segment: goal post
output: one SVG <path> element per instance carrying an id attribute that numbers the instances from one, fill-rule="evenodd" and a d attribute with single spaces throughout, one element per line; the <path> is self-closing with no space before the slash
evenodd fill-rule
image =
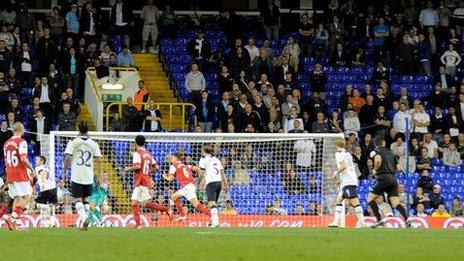
<path id="1" fill-rule="evenodd" d="M 116 132 L 89 132 L 90 137 L 99 144 L 102 154 L 103 171 L 108 172 L 110 192 L 109 198 L 103 203 L 102 211 L 105 216 L 105 226 L 128 226 L 134 223 L 130 211 L 130 198 L 133 187 L 133 173 L 124 173 L 123 168 L 131 165 L 134 140 L 137 135 L 145 135 L 147 143 L 146 147 L 156 160 L 160 168 L 151 175 L 156 185 L 151 191 L 154 200 L 171 207 L 175 213 L 176 208 L 169 199 L 169 194 L 175 192 L 178 187 L 177 183 L 165 181 L 161 176 L 168 171 L 167 156 L 174 153 L 181 153 L 183 162 L 190 165 L 197 165 L 200 159 L 202 146 L 209 143 L 213 146 L 215 154 L 224 165 L 224 171 L 229 183 L 229 192 L 222 191 L 218 203 L 222 226 L 245 227 L 276 227 L 280 226 L 301 227 L 322 227 L 331 222 L 335 204 L 335 199 L 338 189 L 331 176 L 336 168 L 335 157 L 335 139 L 344 137 L 343 134 L 239 134 L 217 133 L 138 133 Z M 64 153 L 67 143 L 79 134 L 76 132 L 51 132 L 41 145 L 42 153 L 48 160 L 50 172 L 60 180 L 63 171 Z M 192 206 L 184 201 L 189 214 L 187 220 L 182 222 L 171 222 L 165 215 L 144 210 L 143 220 L 146 226 L 206 226 L 209 220 L 196 212 Z M 60 195 L 60 204 L 57 208 L 58 219 L 62 226 L 74 224 L 77 216 L 70 214 L 69 195 Z M 197 182 L 197 196 L 201 202 L 206 202 L 205 184 Z"/>

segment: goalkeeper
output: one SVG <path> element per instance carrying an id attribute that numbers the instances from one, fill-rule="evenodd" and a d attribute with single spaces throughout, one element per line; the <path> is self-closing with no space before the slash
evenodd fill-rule
<path id="1" fill-rule="evenodd" d="M 97 226 L 101 225 L 103 220 L 102 217 L 101 210 L 103 202 L 108 198 L 109 192 L 108 177 L 107 172 L 102 172 L 102 173 L 99 179 L 95 178 L 92 190 L 92 194 L 89 198 L 89 209 L 87 218 L 83 225 L 83 230 L 87 230 L 89 225 L 93 226 Z"/>

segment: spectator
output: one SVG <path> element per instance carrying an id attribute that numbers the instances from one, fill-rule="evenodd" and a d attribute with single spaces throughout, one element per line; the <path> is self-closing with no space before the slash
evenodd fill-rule
<path id="1" fill-rule="evenodd" d="M 300 216 L 304 215 L 308 215 L 305 212 L 305 210 L 302 204 L 301 203 L 297 203 L 296 202 L 295 207 L 294 215 Z"/>
<path id="2" fill-rule="evenodd" d="M 414 73 L 414 66 L 415 62 L 414 51 L 414 47 L 413 45 L 409 43 L 409 39 L 407 35 L 404 35 L 401 43 L 398 47 L 396 54 L 397 55 L 396 59 L 398 62 L 398 70 L 400 74 L 405 75 L 410 75 Z"/>
<path id="3" fill-rule="evenodd" d="M 304 133 L 303 123 L 302 125 L 301 121 L 297 120 L 293 120 L 293 128 L 291 128 L 286 132 L 291 133 Z"/>
<path id="4" fill-rule="evenodd" d="M 282 173 L 281 182 L 283 187 L 286 193 L 292 195 L 296 195 L 301 194 L 305 192 L 305 189 L 301 180 L 298 176 L 293 166 L 290 162 L 286 162 L 284 166 L 283 175 Z"/>
<path id="5" fill-rule="evenodd" d="M 234 82 L 234 78 L 233 77 L 229 72 L 228 67 L 225 65 L 224 64 L 221 68 L 221 70 L 217 77 L 218 86 L 219 94 L 222 95 L 223 95 L 224 92 L 231 92 L 232 90 L 232 86 Z"/>
<path id="6" fill-rule="evenodd" d="M 434 209 L 436 209 L 438 208 L 440 204 L 444 204 L 445 201 L 442 195 L 441 194 L 441 186 L 437 184 L 436 183 L 433 187 L 433 190 L 429 193 L 430 203 L 430 207 Z"/>
<path id="7" fill-rule="evenodd" d="M 302 54 L 303 57 L 307 57 L 312 56 L 313 50 L 313 42 L 312 44 L 314 33 L 314 28 L 312 24 L 310 22 L 309 17 L 307 13 L 303 13 L 300 18 L 300 22 L 298 30 L 299 36 L 299 42 L 301 46 Z"/>
<path id="8" fill-rule="evenodd" d="M 375 71 L 374 72 L 372 79 L 372 80 L 374 83 L 387 82 L 389 81 L 389 73 L 387 68 L 385 68 L 382 62 L 379 62 Z"/>
<path id="9" fill-rule="evenodd" d="M 390 149 L 395 156 L 399 158 L 400 156 L 404 155 L 404 154 L 406 150 L 406 145 L 403 141 L 403 135 L 397 133 L 395 138 L 395 142 L 390 145 Z"/>
<path id="10" fill-rule="evenodd" d="M 432 55 L 430 43 L 425 38 L 424 34 L 420 34 L 419 37 L 419 43 L 418 58 L 421 64 L 419 68 L 419 72 L 424 74 L 430 77 L 432 77 L 432 70 L 431 66 L 432 60 Z"/>
<path id="11" fill-rule="evenodd" d="M 443 92 L 442 88 L 438 82 L 434 87 L 434 90 L 432 90 L 428 98 L 428 100 L 431 106 L 436 107 L 445 107 L 448 103 L 449 99 L 448 95 L 444 90 Z"/>
<path id="12" fill-rule="evenodd" d="M 432 214 L 431 217 L 450 218 L 451 216 L 446 210 L 444 204 L 439 204 L 436 209 Z"/>
<path id="13" fill-rule="evenodd" d="M 360 96 L 360 92 L 356 89 L 353 90 L 353 95 L 350 99 L 349 97 L 349 104 L 351 104 L 352 108 L 357 114 L 366 103 L 365 99 L 361 97 Z"/>
<path id="14" fill-rule="evenodd" d="M 343 112 L 347 111 L 349 103 L 349 99 L 354 95 L 352 95 L 353 91 L 353 87 L 351 84 L 347 84 L 345 88 L 345 92 L 340 96 L 340 106 L 341 112 Z"/>
<path id="15" fill-rule="evenodd" d="M 271 80 L 273 76 L 274 75 L 272 63 L 271 59 L 269 58 L 267 53 L 263 50 L 259 51 L 259 56 L 255 58 L 252 62 L 252 66 L 251 70 L 253 78 L 255 79 L 259 79 L 261 75 L 265 74 L 270 76 Z"/>
<path id="16" fill-rule="evenodd" d="M 446 91 L 454 84 L 453 81 L 452 77 L 450 76 L 445 67 L 445 66 L 440 65 L 442 66 L 439 66 L 439 73 L 437 77 L 436 78 L 436 82 L 439 83 L 440 83 L 441 88 L 445 91 Z"/>
<path id="17" fill-rule="evenodd" d="M 91 2 L 86 2 L 83 7 L 81 11 L 80 23 L 80 27 L 81 35 L 83 35 L 88 43 L 95 43 L 97 39 L 96 38 L 99 32 L 100 22 L 100 16 L 97 12 L 97 9 L 95 9 Z"/>
<path id="18" fill-rule="evenodd" d="M 402 102 L 400 105 L 400 111 L 399 111 L 394 115 L 393 120 L 393 126 L 397 131 L 398 132 L 404 134 L 408 131 L 412 131 L 412 126 L 413 128 L 412 121 L 412 117 L 410 113 L 407 109 L 407 107 L 406 103 Z M 407 123 L 405 122 L 408 122 L 408 126 L 409 130 L 405 129 L 407 128 Z"/>
<path id="19" fill-rule="evenodd" d="M 319 112 L 323 113 L 325 116 L 327 112 L 327 106 L 324 100 L 323 100 L 318 92 L 313 91 L 311 99 L 306 103 L 305 107 L 305 111 L 310 112 L 311 112 L 310 116 L 314 119 Z"/>
<path id="20" fill-rule="evenodd" d="M 144 107 L 143 103 L 144 103 L 148 102 L 149 98 L 149 93 L 146 87 L 145 88 L 145 83 L 143 80 L 139 80 L 138 85 L 138 89 L 134 95 L 134 97 L 133 101 L 135 104 L 135 108 L 140 112 L 142 111 Z"/>
<path id="21" fill-rule="evenodd" d="M 76 129 L 77 115 L 76 117 L 75 113 L 70 111 L 70 104 L 66 102 L 63 105 L 63 110 L 58 116 L 58 120 L 59 130 L 62 131 L 75 131 Z"/>
<path id="22" fill-rule="evenodd" d="M 238 214 L 237 210 L 233 207 L 233 204 L 231 200 L 226 200 L 224 209 L 222 210 L 221 214 L 224 215 L 238 215 Z"/>
<path id="23" fill-rule="evenodd" d="M 460 198 L 461 197 L 455 196 L 453 199 L 453 201 L 449 209 L 450 209 L 449 214 L 454 217 L 462 217 L 464 214 L 464 209 L 463 204 Z"/>
<path id="24" fill-rule="evenodd" d="M 123 106 L 123 118 L 125 127 L 125 131 L 140 131 L 141 127 L 141 122 L 138 108 L 134 105 L 132 97 L 127 97 L 126 104 L 127 102 L 127 104 Z"/>
<path id="25" fill-rule="evenodd" d="M 221 117 L 221 127 L 223 132 L 228 132 L 229 128 L 229 125 L 231 125 L 235 127 L 238 123 L 238 116 L 235 112 L 234 110 L 234 106 L 232 104 L 228 104 L 226 109 L 223 113 Z"/>
<path id="26" fill-rule="evenodd" d="M 60 45 L 62 41 L 63 30 L 65 27 L 65 20 L 60 14 L 60 10 L 58 6 L 54 6 L 52 9 L 52 13 L 50 17 L 50 23 L 49 21 L 50 27 L 51 37 L 54 43 L 58 45 Z"/>
<path id="27" fill-rule="evenodd" d="M 354 133 L 357 137 L 359 130 L 360 132 L 360 122 L 357 113 L 352 109 L 354 108 L 349 108 L 346 116 L 343 121 L 344 125 L 345 135 L 347 135 L 350 133 Z"/>
<path id="28" fill-rule="evenodd" d="M 52 105 L 56 103 L 56 99 L 54 101 L 55 95 L 53 92 L 53 88 L 49 86 L 48 82 L 48 78 L 45 76 L 41 78 L 41 84 L 39 87 L 35 87 L 33 90 L 33 95 L 34 97 L 38 97 L 40 102 L 40 106 L 43 110 L 43 112 L 46 117 L 50 117 L 52 114 Z"/>
<path id="29" fill-rule="evenodd" d="M 408 209 L 409 203 L 409 197 L 405 190 L 405 186 L 403 184 L 399 183 L 398 186 L 398 190 L 399 204 L 400 204 L 406 209 Z"/>
<path id="30" fill-rule="evenodd" d="M 361 107 L 359 114 L 360 122 L 362 126 L 373 126 L 375 123 L 373 115 L 377 114 L 378 109 L 376 104 L 374 104 L 374 97 L 370 94 L 368 94 L 365 99 L 366 99 L 366 104 Z"/>
<path id="31" fill-rule="evenodd" d="M 419 21 L 422 28 L 431 27 L 438 27 L 439 21 L 438 12 L 433 9 L 433 5 L 432 1 L 427 1 L 427 5 L 426 3 L 427 8 L 422 10 L 420 13 L 419 17 Z"/>
<path id="32" fill-rule="evenodd" d="M 271 40 L 278 40 L 279 36 L 280 21 L 280 11 L 278 6 L 274 4 L 274 0 L 267 0 L 267 5 L 261 10 L 260 15 L 263 24 L 263 28 L 266 36 L 266 39 Z"/>
<path id="33" fill-rule="evenodd" d="M 252 110 L 252 105 L 248 103 L 244 106 L 244 111 L 240 117 L 241 119 L 241 126 L 242 132 L 246 130 L 244 129 L 250 124 L 253 128 L 255 130 L 262 130 L 261 125 L 262 127 L 262 123 L 258 113 L 257 112 Z"/>
<path id="34" fill-rule="evenodd" d="M 312 123 L 312 125 L 311 129 L 313 133 L 328 133 L 329 131 L 328 123 L 327 122 L 323 113 L 320 112 L 317 114 L 316 121 Z"/>
<path id="35" fill-rule="evenodd" d="M 414 113 L 413 117 L 414 131 L 415 135 L 417 136 L 420 141 L 426 133 L 428 133 L 428 128 L 430 125 L 430 116 L 426 113 L 424 109 L 424 105 L 421 103 L 418 108 L 418 112 Z"/>
<path id="36" fill-rule="evenodd" d="M 236 77 L 240 75 L 242 71 L 246 74 L 245 72 L 248 72 L 249 68 L 249 67 L 251 63 L 249 55 L 245 52 L 244 51 L 243 47 L 239 46 L 238 46 L 233 53 L 228 59 L 228 63 L 230 67 L 232 75 Z M 260 50 L 260 54 L 262 53 L 266 53 L 266 51 L 264 50 Z"/>
<path id="37" fill-rule="evenodd" d="M 387 203 L 384 200 L 383 194 L 382 196 L 378 196 L 375 200 L 376 203 L 379 209 L 379 211 L 381 215 L 383 218 L 387 217 L 391 217 L 393 216 L 393 212 L 391 206 Z"/>
<path id="38" fill-rule="evenodd" d="M 408 155 L 405 153 L 404 153 L 399 157 L 398 162 L 402 168 L 402 170 L 406 173 L 415 173 L 416 171 L 416 157 L 415 152 L 413 152 L 412 146 L 411 144 L 410 151 L 411 151 L 409 155 Z M 409 159 L 409 166 L 408 163 L 408 157 Z"/>
<path id="39" fill-rule="evenodd" d="M 11 99 L 9 110 L 9 112 L 12 112 L 15 116 L 15 120 L 21 122 L 22 122 L 24 118 L 24 114 L 23 110 L 19 105 L 19 101 L 17 96 L 13 96 Z"/>
<path id="40" fill-rule="evenodd" d="M 454 143 L 450 143 L 449 148 L 445 148 L 443 152 L 443 165 L 448 166 L 459 166 L 461 165 L 461 161 L 459 152 L 456 150 L 456 146 Z"/>
<path id="41" fill-rule="evenodd" d="M 379 17 L 378 20 L 378 24 L 373 26 L 372 30 L 375 37 L 374 40 L 374 45 L 375 49 L 374 50 L 379 57 L 378 59 L 382 59 L 383 57 L 383 47 L 386 39 L 389 35 L 389 27 L 385 24 L 385 20 L 383 17 Z"/>
<path id="42" fill-rule="evenodd" d="M 162 116 L 160 110 L 155 108 L 155 101 L 151 98 L 148 102 L 148 108 L 143 112 L 144 124 L 144 131 L 147 132 L 159 132 L 163 129 L 161 125 Z"/>
<path id="43" fill-rule="evenodd" d="M 305 169 L 309 169 L 313 163 L 314 161 L 313 155 L 316 154 L 316 149 L 315 145 L 313 141 L 309 139 L 305 140 L 297 140 L 293 146 L 293 150 L 297 153 L 296 156 L 296 164 L 298 168 Z"/>
<path id="44" fill-rule="evenodd" d="M 70 36 L 74 38 L 77 38 L 79 33 L 79 25 L 80 27 L 79 20 L 77 14 L 78 8 L 77 4 L 72 4 L 71 7 L 71 9 L 66 15 L 67 31 Z"/>
<path id="45" fill-rule="evenodd" d="M 0 39 L 0 58 L 1 56 L 0 63 L 0 72 L 4 72 L 3 73 L 7 72 L 10 67 L 11 67 L 13 60 L 13 56 L 11 51 L 6 47 L 6 43 L 5 40 Z"/>
<path id="46" fill-rule="evenodd" d="M 158 36 L 158 22 L 160 15 L 157 7 L 154 5 L 153 0 L 147 0 L 147 4 L 142 8 L 142 12 L 141 17 L 143 21 L 142 42 L 142 53 L 145 53 L 147 50 L 148 42 L 151 35 L 152 46 L 155 49 Z"/>
<path id="47" fill-rule="evenodd" d="M 261 51 L 266 51 L 268 55 L 271 59 L 273 59 L 275 55 L 274 51 L 270 46 L 270 41 L 266 39 L 263 40 L 263 44 L 262 47 L 258 50 Z"/>
<path id="48" fill-rule="evenodd" d="M 49 120 L 45 117 L 43 116 L 43 112 L 39 109 L 36 113 L 36 117 L 34 118 L 30 124 L 30 128 L 31 136 L 31 142 L 34 147 L 35 156 L 36 155 L 41 155 L 41 142 L 45 137 L 42 136 L 45 134 L 49 134 L 50 130 L 50 124 Z"/>
<path id="49" fill-rule="evenodd" d="M 116 132 L 120 132 L 124 131 L 125 128 L 123 120 L 120 117 L 119 113 L 114 113 L 113 116 L 113 118 L 109 127 L 109 131 Z"/>
<path id="50" fill-rule="evenodd" d="M 444 125 L 445 129 L 444 132 L 449 133 L 452 138 L 455 139 L 457 138 L 459 134 L 459 130 L 461 129 L 463 125 L 463 120 L 462 122 L 461 118 L 456 115 L 456 111 L 454 107 L 449 107 L 448 112 L 444 120 L 445 126 Z"/>
<path id="51" fill-rule="evenodd" d="M 188 43 L 187 50 L 193 61 L 198 64 L 201 69 L 203 69 L 203 65 L 204 67 L 206 61 L 210 58 L 211 54 L 211 46 L 209 41 L 204 38 L 204 34 L 201 30 L 197 32 L 196 38 L 193 39 Z"/>
<path id="52" fill-rule="evenodd" d="M 418 217 L 422 218 L 424 217 L 428 217 L 429 215 L 425 212 L 424 211 L 425 208 L 423 204 L 422 203 L 418 203 L 420 204 L 417 204 L 416 208 L 416 212 L 415 216 Z"/>
<path id="53" fill-rule="evenodd" d="M 344 128 L 343 122 L 339 115 L 339 111 L 335 110 L 334 109 L 331 116 L 332 116 L 329 120 L 328 118 L 329 129 L 330 133 L 338 133 L 343 132 L 343 128 Z M 309 127 L 308 130 L 309 132 Z"/>
<path id="54" fill-rule="evenodd" d="M 350 62 L 352 66 L 364 66 L 366 65 L 366 61 L 365 52 L 363 48 L 362 47 L 358 47 L 354 54 L 353 53 L 352 58 Z"/>
<path id="55" fill-rule="evenodd" d="M 199 100 L 199 98 L 202 92 L 206 88 L 206 84 L 205 79 L 203 75 L 199 70 L 198 65 L 197 63 L 192 63 L 191 67 L 191 71 L 187 74 L 185 81 L 185 86 L 187 90 L 190 94 L 190 98 L 194 103 Z"/>
<path id="56" fill-rule="evenodd" d="M 430 129 L 433 136 L 433 140 L 435 140 L 439 141 L 443 140 L 443 135 L 445 128 L 445 123 L 443 115 L 441 110 L 439 106 L 434 108 L 434 113 L 431 117 L 431 122 Z"/>
<path id="57" fill-rule="evenodd" d="M 250 59 L 250 61 L 253 61 L 255 58 L 259 56 L 259 54 L 260 50 L 255 46 L 255 41 L 253 37 L 250 37 L 248 40 L 248 44 L 244 47 L 247 51 L 249 55 Z"/>
<path id="58" fill-rule="evenodd" d="M 456 74 L 456 70 L 457 70 L 456 66 L 458 66 L 461 61 L 461 57 L 455 50 L 454 45 L 450 44 L 449 45 L 448 50 L 442 54 L 442 55 L 440 59 L 442 63 L 443 64 L 444 64 L 446 69 L 451 77 L 453 79 Z"/>
<path id="59" fill-rule="evenodd" d="M 416 169 L 420 172 L 427 170 L 427 174 L 432 168 L 432 164 L 431 159 L 429 156 L 428 150 L 426 147 L 422 147 L 421 152 L 421 154 L 417 159 Z"/>
<path id="60" fill-rule="evenodd" d="M 325 58 L 326 56 L 329 40 L 328 42 L 329 36 L 329 32 L 324 28 L 324 24 L 320 23 L 317 28 L 315 34 L 314 44 L 315 54 L 316 59 L 320 60 L 321 58 Z"/>
<path id="61" fill-rule="evenodd" d="M 418 204 L 422 204 L 427 210 L 429 208 L 430 200 L 424 193 L 424 192 L 423 188 L 418 186 L 416 189 L 416 192 L 413 197 L 413 202 L 411 206 L 414 209 L 416 209 Z"/>
<path id="62" fill-rule="evenodd" d="M 350 59 L 348 54 L 344 49 L 344 45 L 343 47 L 342 43 L 337 43 L 336 46 L 335 50 L 332 52 L 331 57 L 331 64 L 334 66 L 349 66 L 349 63 Z"/>
<path id="63" fill-rule="evenodd" d="M 128 46 L 130 46 L 130 40 L 129 36 L 130 32 L 130 28 L 133 26 L 132 15 L 132 11 L 127 3 L 123 0 L 117 0 L 115 4 L 112 6 L 111 13 L 111 25 L 114 26 L 114 31 L 120 42 L 124 42 Z"/>
<path id="64" fill-rule="evenodd" d="M 295 68 L 289 65 L 288 58 L 287 56 L 281 56 L 280 58 L 279 56 L 280 63 L 281 64 L 273 68 L 274 74 L 274 84 L 278 84 L 281 83 L 285 85 L 283 86 L 286 86 L 288 81 L 288 83 L 289 87 L 286 87 L 286 91 L 291 92 L 293 89 L 298 88 L 291 80 L 292 75 L 295 74 Z M 289 74 L 290 79 L 286 79 L 287 74 L 288 76 Z"/>
<path id="65" fill-rule="evenodd" d="M 122 52 L 118 54 L 117 58 L 117 62 L 119 67 L 133 67 L 135 63 L 134 62 L 133 56 L 127 45 L 124 44 L 122 47 Z"/>
<path id="66" fill-rule="evenodd" d="M 233 166 L 233 179 L 232 184 L 235 185 L 249 185 L 250 183 L 250 177 L 248 171 L 242 167 L 242 165 L 240 161 L 234 161 Z"/>
<path id="67" fill-rule="evenodd" d="M 379 106 L 377 112 L 374 117 L 374 122 L 377 126 L 375 134 L 377 136 L 386 136 L 388 129 L 389 131 L 390 126 L 390 122 L 385 114 L 385 107 L 383 106 Z"/>
<path id="68" fill-rule="evenodd" d="M 76 52 L 74 48 L 71 48 L 68 53 L 64 64 L 63 65 L 63 71 L 66 76 L 67 88 L 72 88 L 75 94 L 79 97 L 83 97 L 83 95 L 81 96 L 82 92 L 80 92 L 79 88 L 80 74 L 83 70 L 82 66 L 83 66 L 81 58 Z"/>
<path id="69" fill-rule="evenodd" d="M 280 198 L 276 198 L 271 205 L 265 207 L 265 214 L 270 215 L 287 215 L 287 211 L 283 208 L 282 207 L 282 202 Z"/>
<path id="70" fill-rule="evenodd" d="M 343 37 L 345 33 L 344 27 L 342 23 L 339 21 L 339 17 L 335 15 L 333 16 L 332 17 L 332 21 L 330 22 L 328 26 L 329 38 L 329 48 L 332 52 L 335 48 L 336 45 L 338 50 L 339 48 L 339 44 L 343 42 Z M 345 65 L 340 64 L 336 64 L 340 66 L 344 66 Z"/>
<path id="71" fill-rule="evenodd" d="M 210 98 L 209 99 L 209 94 L 206 90 L 201 93 L 201 98 L 200 102 L 196 105 L 196 110 L 195 115 L 196 113 L 197 120 L 202 130 L 202 132 L 206 133 L 210 133 L 212 130 L 212 124 L 215 112 L 215 108 Z"/>
<path id="72" fill-rule="evenodd" d="M 314 72 L 310 75 L 310 81 L 311 87 L 313 92 L 318 92 L 321 96 L 321 97 L 325 98 L 326 86 L 327 80 L 327 76 L 326 74 L 323 70 L 322 72 L 322 68 L 321 64 L 317 63 L 315 66 Z"/>
<path id="73" fill-rule="evenodd" d="M 265 104 L 263 102 L 261 96 L 257 95 L 255 95 L 254 98 L 254 104 L 252 107 L 253 111 L 257 112 L 261 120 L 262 124 L 263 125 L 259 128 L 262 130 L 264 130 L 270 120 L 270 115 L 269 110 Z"/>

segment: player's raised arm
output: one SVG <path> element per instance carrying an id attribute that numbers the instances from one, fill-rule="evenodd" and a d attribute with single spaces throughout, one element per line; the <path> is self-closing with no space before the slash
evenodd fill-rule
<path id="1" fill-rule="evenodd" d="M 141 162 L 142 160 L 140 154 L 138 152 L 134 152 L 133 157 L 133 161 L 131 166 L 128 166 L 124 168 L 124 171 L 128 172 L 135 171 L 141 169 Z"/>

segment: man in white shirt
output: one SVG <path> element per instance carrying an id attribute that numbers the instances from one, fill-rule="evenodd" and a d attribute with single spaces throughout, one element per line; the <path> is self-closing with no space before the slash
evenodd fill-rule
<path id="1" fill-rule="evenodd" d="M 250 58 L 251 63 L 255 58 L 259 56 L 259 49 L 255 46 L 255 42 L 254 38 L 249 38 L 248 43 L 245 47 L 245 49 L 248 51 Z"/>
<path id="2" fill-rule="evenodd" d="M 418 138 L 418 140 L 422 140 L 423 135 L 428 132 L 428 127 L 430 124 L 430 116 L 426 113 L 424 109 L 424 105 L 422 103 L 418 105 L 418 110 L 414 115 L 413 117 L 414 131 Z"/>
<path id="3" fill-rule="evenodd" d="M 436 141 L 432 140 L 432 134 L 430 133 L 426 133 L 425 135 L 424 133 L 424 138 L 422 142 L 421 141 L 421 146 L 425 147 L 428 149 L 428 153 L 430 158 L 437 158 L 438 156 L 438 145 Z"/>
<path id="4" fill-rule="evenodd" d="M 316 153 L 316 149 L 315 145 L 313 141 L 309 139 L 303 140 L 305 139 L 301 139 L 296 141 L 293 148 L 294 150 L 297 154 L 296 161 L 296 165 L 302 168 L 309 168 L 314 161 L 313 157 L 313 153 Z"/>
<path id="5" fill-rule="evenodd" d="M 408 125 L 409 131 L 412 131 L 413 127 L 412 121 L 412 117 L 410 113 L 407 109 L 406 103 L 402 102 L 400 105 L 400 111 L 398 111 L 395 115 L 393 119 L 393 126 L 397 131 L 397 132 L 405 134 L 407 130 L 406 122 L 408 122 Z"/>
<path id="6" fill-rule="evenodd" d="M 54 215 L 55 211 L 55 206 L 58 202 L 57 195 L 57 187 L 54 175 L 50 175 L 48 169 L 45 165 L 46 161 L 45 157 L 40 155 L 36 157 L 36 162 L 35 173 L 37 174 L 39 187 L 40 188 L 40 192 L 35 200 L 42 216 L 47 216 Z"/>
<path id="7" fill-rule="evenodd" d="M 438 25 L 439 19 L 437 11 L 433 9 L 433 4 L 431 1 L 427 1 L 427 8 L 420 11 L 419 20 L 422 28 L 427 27 L 437 27 Z"/>
<path id="8" fill-rule="evenodd" d="M 199 160 L 199 165 L 201 177 L 205 179 L 207 199 L 208 201 L 208 206 L 211 210 L 211 227 L 215 227 L 219 226 L 219 212 L 217 208 L 217 203 L 221 190 L 227 191 L 227 181 L 224 174 L 224 169 L 219 159 L 212 154 L 214 151 L 211 145 L 207 144 L 203 146 L 203 157 Z"/>

